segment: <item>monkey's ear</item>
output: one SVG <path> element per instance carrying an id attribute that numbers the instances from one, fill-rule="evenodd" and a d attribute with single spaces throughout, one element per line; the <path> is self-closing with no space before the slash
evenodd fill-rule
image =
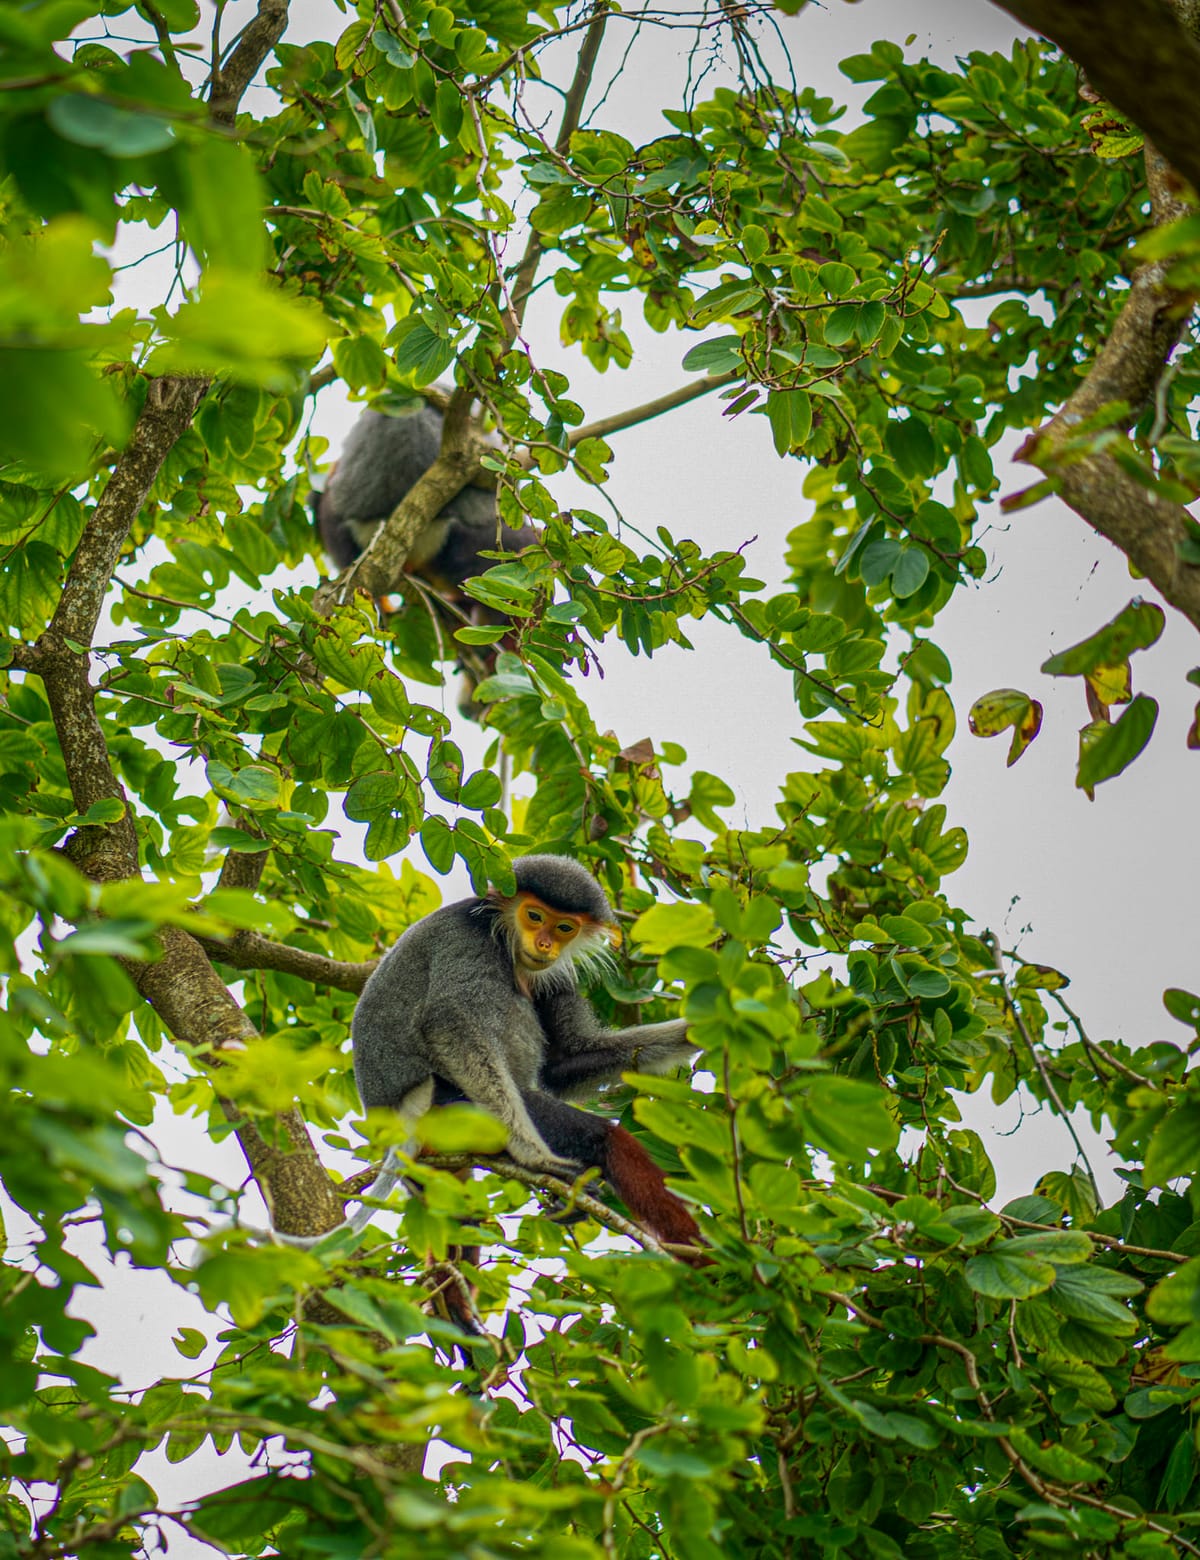
<path id="1" fill-rule="evenodd" d="M 623 939 L 620 927 L 616 925 L 608 925 L 605 928 L 611 947 L 615 950 L 620 948 Z"/>

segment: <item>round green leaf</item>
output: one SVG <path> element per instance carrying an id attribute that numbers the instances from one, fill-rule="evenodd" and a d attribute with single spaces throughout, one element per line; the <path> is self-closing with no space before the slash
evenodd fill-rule
<path id="1" fill-rule="evenodd" d="M 1025 1299 L 1047 1290 L 1055 1281 L 1056 1271 L 1051 1262 L 1031 1255 L 1011 1252 L 1007 1243 L 1001 1243 L 970 1259 L 965 1266 L 965 1278 L 975 1292 L 996 1299 Z"/>
<path id="2" fill-rule="evenodd" d="M 928 552 L 923 547 L 909 546 L 902 549 L 892 574 L 892 587 L 894 596 L 898 599 L 904 599 L 913 594 L 923 585 L 929 573 L 930 565 Z"/>

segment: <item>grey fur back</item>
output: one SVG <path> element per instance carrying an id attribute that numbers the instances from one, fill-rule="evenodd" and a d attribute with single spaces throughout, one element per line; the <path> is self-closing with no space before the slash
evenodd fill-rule
<path id="1" fill-rule="evenodd" d="M 442 417 L 434 408 L 424 405 L 404 415 L 390 416 L 371 410 L 363 411 L 350 431 L 327 489 L 340 516 L 356 520 L 379 520 L 387 517 L 440 453 Z"/>
<path id="2" fill-rule="evenodd" d="M 408 412 L 393 416 L 366 409 L 354 424 L 323 492 L 313 498 L 313 513 L 327 553 L 339 568 L 346 567 L 364 550 L 376 525 L 387 518 L 440 454 L 443 419 L 440 411 L 426 404 Z M 441 588 L 453 588 L 472 575 L 483 572 L 492 562 L 478 558 L 480 550 L 518 551 L 538 540 L 536 528 L 526 525 L 515 531 L 498 523 L 495 492 L 468 484 L 443 507 L 437 518 L 458 525 L 429 527 L 430 535 L 418 539 L 410 555 L 410 566 L 422 569 L 432 563 L 429 571 Z"/>
<path id="3" fill-rule="evenodd" d="M 491 934 L 497 912 L 485 901 L 473 898 L 437 910 L 407 930 L 381 961 L 365 985 L 352 1019 L 355 1078 L 364 1106 L 401 1106 L 406 1095 L 429 1075 L 455 1081 L 471 1099 L 479 1096 L 459 1072 L 502 1059 L 518 1088 L 535 1088 L 542 1058 L 543 1034 L 531 1004 L 516 990 L 505 940 Z"/>

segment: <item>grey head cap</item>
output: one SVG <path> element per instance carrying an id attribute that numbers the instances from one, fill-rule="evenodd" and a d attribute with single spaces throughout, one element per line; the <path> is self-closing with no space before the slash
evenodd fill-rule
<path id="1" fill-rule="evenodd" d="M 518 890 L 530 893 L 554 908 L 569 913 L 586 915 L 598 923 L 615 925 L 616 917 L 604 892 L 582 865 L 570 857 L 550 855 L 534 855 L 516 859 L 513 864 Z"/>

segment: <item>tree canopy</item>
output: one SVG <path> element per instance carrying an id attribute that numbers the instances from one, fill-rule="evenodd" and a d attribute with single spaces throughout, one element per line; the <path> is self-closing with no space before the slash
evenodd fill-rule
<path id="1" fill-rule="evenodd" d="M 1200 1554 L 1194 1379 L 1200 1378 L 1199 996 L 1171 987 L 1152 1044 L 1101 1041 L 1064 995 L 1068 975 L 1003 947 L 953 897 L 969 840 L 940 798 L 957 721 L 1007 741 L 1012 764 L 1038 736 L 1038 700 L 1010 687 L 956 707 L 938 613 L 986 570 L 979 533 L 1000 500 L 996 445 L 1019 433 L 1029 479 L 1007 510 L 1057 493 L 1155 588 L 1043 667 L 1081 687 L 1077 786 L 1089 793 L 1191 733 L 1163 732 L 1132 671 L 1172 610 L 1200 628 L 1200 454 L 1193 413 L 1200 368 L 1189 328 L 1200 238 L 1192 188 L 1195 5 L 1008 6 L 1047 37 L 937 65 L 899 39 L 866 44 L 841 69 L 870 92 L 857 116 L 802 80 L 803 0 L 689 12 L 494 0 L 362 0 L 325 39 L 291 39 L 288 0 L 199 8 L 194 0 L 48 0 L 0 5 L 0 627 L 1 1182 L 12 1217 L 0 1286 L 0 1557 L 134 1556 L 201 1541 L 230 1556 L 544 1555 L 559 1560 Z M 572 1187 L 514 1166 L 479 1112 L 431 1113 L 409 1188 L 355 1238 L 341 1220 L 402 1128 L 382 1116 L 360 1127 L 346 1041 L 355 999 L 379 956 L 464 869 L 476 891 L 511 888 L 515 855 L 570 852 L 601 880 L 628 934 L 618 963 L 591 995 L 604 1018 L 686 1016 L 700 1055 L 697 1078 L 641 1078 L 602 1101 L 649 1145 L 695 1208 L 714 1262 L 697 1270 L 672 1259 L 590 1180 Z M 731 826 L 727 778 L 690 767 L 667 731 L 628 747 L 589 714 L 588 681 L 612 643 L 649 658 L 707 620 L 791 677 L 802 749 L 770 815 Z M 734 547 L 716 552 L 605 500 L 622 430 L 659 416 L 670 462 L 670 411 L 703 395 L 737 427 L 765 416 L 780 458 L 803 462 L 806 514 L 787 539 L 785 588 L 766 589 Z M 442 451 L 356 565 L 315 585 L 308 499 L 334 454 L 310 433 L 315 399 L 333 382 L 386 411 L 427 399 L 445 411 Z M 413 541 L 465 483 L 494 484 L 503 521 L 540 527 L 539 542 L 469 584 L 503 623 L 448 619 L 402 573 Z M 982 1090 L 1087 1118 L 1114 1141 L 1124 1193 L 1105 1207 L 1086 1158 L 1030 1165 L 1025 1195 L 1000 1206 L 986 1144 L 962 1123 L 958 1098 Z M 148 1307 L 138 1326 L 177 1333 L 178 1374 L 129 1384 L 84 1358 L 92 1271 L 73 1233 L 84 1225 L 130 1281 L 174 1287 L 196 1328 Z M 692 53 L 686 89 L 643 145 L 606 114 L 597 61 L 652 48 L 664 27 Z M 591 417 L 526 312 L 538 289 L 563 344 L 631 385 L 623 414 Z M 227 1185 L 172 1154 L 172 1114 L 240 1145 L 249 1178 Z M 176 1463 L 238 1446 L 238 1471 L 183 1504 L 158 1498 L 152 1453 Z M 650 396 L 632 359 L 632 319 L 678 342 L 678 387 Z M 485 756 L 446 710 L 442 682 L 456 658 L 473 668 Z M 113 304 L 123 266 L 161 251 L 168 282 L 145 307 Z M 596 498 L 564 512 L 554 481 L 569 468 Z M 447 1313 L 450 1289 L 482 1323 L 471 1337 Z"/>

